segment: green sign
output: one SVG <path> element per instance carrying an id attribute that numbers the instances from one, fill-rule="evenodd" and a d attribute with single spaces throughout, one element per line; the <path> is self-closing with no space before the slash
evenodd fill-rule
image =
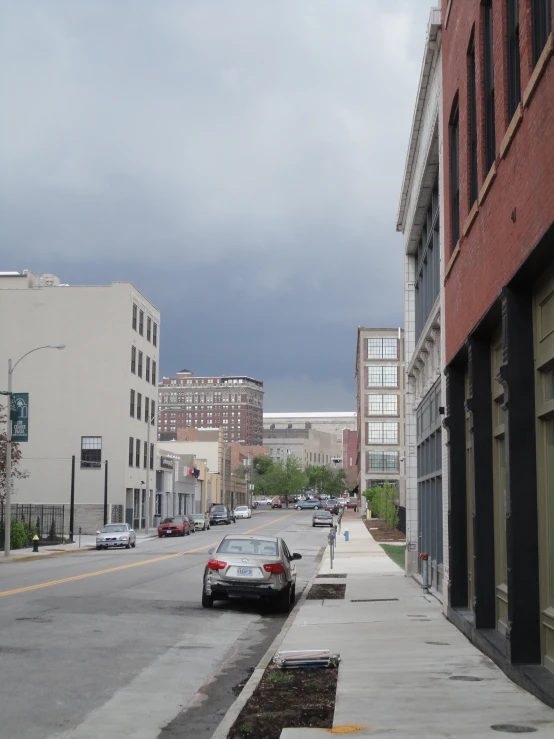
<path id="1" fill-rule="evenodd" d="M 10 415 L 12 424 L 12 442 L 28 442 L 29 420 L 29 393 L 12 393 L 11 402 L 11 411 Z"/>

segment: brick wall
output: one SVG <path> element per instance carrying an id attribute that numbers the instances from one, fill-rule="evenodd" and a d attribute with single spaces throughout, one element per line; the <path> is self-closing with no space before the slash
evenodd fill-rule
<path id="1" fill-rule="evenodd" d="M 500 156 L 509 124 L 507 105 L 506 3 L 493 0 L 493 33 L 495 92 L 496 176 L 487 194 L 483 199 L 483 184 L 489 173 L 485 172 L 483 73 L 483 33 L 482 8 L 479 0 L 454 0 L 446 25 L 447 2 L 443 4 L 443 122 L 445 134 L 444 160 L 445 218 L 445 255 L 446 271 L 445 286 L 446 364 L 452 359 L 468 335 L 497 297 L 501 289 L 517 271 L 554 219 L 554 57 L 550 57 L 533 95 L 521 109 L 521 121 L 504 156 Z M 469 202 L 469 166 L 468 73 L 467 52 L 473 32 L 475 34 L 476 64 L 479 199 L 477 215 L 469 231 L 464 232 L 471 206 Z M 460 142 L 460 219 L 461 237 L 455 250 L 451 242 L 450 157 L 447 134 L 453 104 L 457 93 L 459 100 Z M 521 91 L 524 102 L 532 73 L 530 0 L 520 0 Z"/>

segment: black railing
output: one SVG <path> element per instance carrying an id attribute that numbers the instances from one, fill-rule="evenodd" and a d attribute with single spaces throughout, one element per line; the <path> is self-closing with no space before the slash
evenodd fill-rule
<path id="1" fill-rule="evenodd" d="M 66 506 L 62 505 L 18 504 L 11 504 L 12 541 L 17 545 L 11 548 L 23 548 L 31 545 L 34 534 L 38 535 L 40 544 L 53 544 L 64 543 L 65 511 Z M 0 548 L 4 548 L 5 514 L 5 505 L 0 502 Z M 20 527 L 15 527 L 12 522 L 21 522 L 24 526 L 24 530 Z M 13 533 L 17 530 L 18 534 Z"/>

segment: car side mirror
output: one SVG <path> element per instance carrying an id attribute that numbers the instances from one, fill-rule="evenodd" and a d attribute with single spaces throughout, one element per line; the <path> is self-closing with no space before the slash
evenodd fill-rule
<path id="1" fill-rule="evenodd" d="M 134 533 L 134 530 L 132 529 L 130 529 L 130 533 Z"/>
<path id="2" fill-rule="evenodd" d="M 99 533 L 100 535 L 100 531 L 96 531 L 97 536 Z"/>
<path id="3" fill-rule="evenodd" d="M 302 559 L 302 555 L 299 553 L 293 553 L 292 555 L 292 559 L 294 560 L 298 560 Z"/>
<path id="4" fill-rule="evenodd" d="M 211 554 L 209 555 L 213 554 L 214 550 L 214 548 L 212 548 L 208 550 L 208 554 Z"/>

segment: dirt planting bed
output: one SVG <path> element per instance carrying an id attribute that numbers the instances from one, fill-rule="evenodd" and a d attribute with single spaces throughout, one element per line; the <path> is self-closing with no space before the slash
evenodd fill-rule
<path id="1" fill-rule="evenodd" d="M 406 538 L 406 534 L 400 530 L 390 528 L 384 520 L 378 519 L 372 519 L 363 521 L 369 532 L 377 542 L 405 542 Z"/>
<path id="2" fill-rule="evenodd" d="M 321 600 L 326 599 L 344 599 L 345 595 L 346 583 L 336 584 L 329 584 L 317 583 L 312 586 L 307 596 L 307 599 Z"/>

